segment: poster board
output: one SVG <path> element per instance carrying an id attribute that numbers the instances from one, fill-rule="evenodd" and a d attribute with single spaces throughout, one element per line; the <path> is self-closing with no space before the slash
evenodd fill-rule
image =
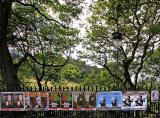
<path id="1" fill-rule="evenodd" d="M 25 109 L 24 94 L 23 92 L 1 92 L 1 110 L 4 111 L 23 111 Z"/>
<path id="2" fill-rule="evenodd" d="M 155 90 L 153 91 L 151 91 L 151 102 L 158 102 L 159 100 L 159 91 Z"/>
<path id="3" fill-rule="evenodd" d="M 48 92 L 26 92 L 25 95 L 25 110 L 28 111 L 33 111 L 31 110 L 38 111 L 44 111 L 48 110 Z"/>
<path id="4" fill-rule="evenodd" d="M 84 92 L 73 92 L 73 110 L 96 110 L 96 92 L 86 91 Z"/>
<path id="5" fill-rule="evenodd" d="M 120 91 L 107 91 L 105 92 L 98 92 L 97 95 L 97 109 L 102 110 L 120 110 L 121 108 L 122 101 L 121 103 L 122 99 L 122 92 Z"/>
<path id="6" fill-rule="evenodd" d="M 60 91 L 62 92 L 49 92 L 49 110 L 73 110 L 73 105 L 72 96 L 72 92 L 66 92 Z"/>
<path id="7" fill-rule="evenodd" d="M 147 110 L 147 92 L 145 91 L 123 91 L 122 98 L 122 108 L 120 109 L 125 110 Z"/>

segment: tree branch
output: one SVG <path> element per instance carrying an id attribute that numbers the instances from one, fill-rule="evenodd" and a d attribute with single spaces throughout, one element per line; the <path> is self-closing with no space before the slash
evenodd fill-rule
<path id="1" fill-rule="evenodd" d="M 68 27 L 56 20 L 48 17 L 39 10 L 38 7 L 34 6 L 36 5 L 24 3 L 20 2 L 20 0 L 14 0 L 14 2 L 16 2 L 24 6 L 30 7 L 34 8 L 37 12 L 47 20 L 56 22 L 57 23 L 63 27 L 63 28 L 67 28 L 68 30 Z"/>
<path id="2" fill-rule="evenodd" d="M 15 64 L 15 65 L 18 70 L 18 66 L 19 68 L 22 64 L 22 63 L 26 61 L 28 56 L 28 53 L 24 55 L 24 58 L 23 56 L 17 64 Z"/>
<path id="3" fill-rule="evenodd" d="M 35 57 L 30 54 L 28 54 L 29 57 L 38 64 L 41 65 L 51 67 L 61 67 L 65 66 L 68 62 L 70 57 L 70 54 L 67 59 L 64 63 L 60 65 L 46 64 L 40 63 Z"/>
<path id="4" fill-rule="evenodd" d="M 107 65 L 107 61 L 104 62 L 106 63 L 102 66 L 105 67 L 112 77 L 113 77 L 119 81 L 119 79 L 122 83 L 124 81 L 119 77 L 118 77 L 112 73 L 110 69 Z"/>

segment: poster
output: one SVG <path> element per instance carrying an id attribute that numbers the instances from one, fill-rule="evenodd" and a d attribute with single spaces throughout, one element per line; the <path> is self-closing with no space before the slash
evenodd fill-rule
<path id="1" fill-rule="evenodd" d="M 73 95 L 73 109 L 76 110 L 96 110 L 96 92 L 93 92 L 88 91 L 84 92 L 74 92 Z"/>
<path id="2" fill-rule="evenodd" d="M 22 111 L 26 108 L 23 107 L 25 106 L 24 101 L 24 93 L 22 92 L 1 92 L 1 110 L 4 111 Z"/>
<path id="3" fill-rule="evenodd" d="M 60 92 L 61 101 L 60 108 L 61 106 L 61 110 L 72 110 L 73 108 L 72 97 L 72 93 L 70 92 Z"/>
<path id="4" fill-rule="evenodd" d="M 107 91 L 105 92 L 98 92 L 97 95 L 97 109 L 104 110 L 119 110 L 121 109 L 122 93 L 121 91 Z"/>
<path id="5" fill-rule="evenodd" d="M 72 92 L 49 92 L 49 110 L 72 110 L 73 109 L 72 96 Z"/>
<path id="6" fill-rule="evenodd" d="M 122 108 L 120 109 L 125 110 L 147 110 L 147 92 L 145 91 L 123 91 L 122 100 Z"/>
<path id="7" fill-rule="evenodd" d="M 48 110 L 48 92 L 26 92 L 25 95 L 25 110 L 28 111 L 33 110 L 37 111 L 41 111 Z"/>
<path id="8" fill-rule="evenodd" d="M 0 111 L 1 109 L 1 92 L 0 94 Z"/>
<path id="9" fill-rule="evenodd" d="M 158 102 L 159 98 L 159 91 L 153 90 L 155 91 L 151 91 L 151 102 Z"/>

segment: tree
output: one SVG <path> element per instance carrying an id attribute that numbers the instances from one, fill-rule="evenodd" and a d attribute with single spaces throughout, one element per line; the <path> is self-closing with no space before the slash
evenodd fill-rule
<path id="1" fill-rule="evenodd" d="M 55 66 L 55 64 L 51 62 L 42 63 L 38 57 L 39 53 L 51 52 L 52 56 L 57 55 L 61 55 L 66 54 L 68 50 L 72 49 L 77 42 L 78 41 L 77 37 L 78 31 L 70 26 L 73 18 L 78 18 L 78 14 L 81 12 L 81 8 L 79 6 L 81 1 L 77 2 L 78 1 L 67 1 L 62 4 L 58 0 L 36 1 L 32 0 L 28 1 L 14 0 L 0 0 L 0 67 L 3 81 L 6 86 L 8 90 L 14 90 L 15 86 L 20 87 L 19 81 L 17 75 L 18 69 L 29 57 L 33 60 L 38 64 L 44 66 Z M 10 53 L 14 52 L 20 57 L 15 60 Z M 49 14 L 52 13 L 52 16 Z"/>
<path id="2" fill-rule="evenodd" d="M 158 0 L 129 0 L 131 1 L 123 0 L 125 1 L 111 0 L 106 1 L 104 0 L 99 0 L 90 5 L 90 10 L 92 14 L 88 21 L 90 25 L 87 31 L 88 35 L 84 42 L 88 53 L 86 55 L 93 61 L 101 65 L 106 69 L 107 69 L 110 74 L 114 78 L 118 81 L 120 81 L 126 88 L 128 84 L 131 89 L 136 89 L 137 84 L 140 77 L 139 75 L 144 66 L 144 62 L 149 59 L 149 58 L 153 53 L 159 43 L 160 31 L 160 4 Z M 112 37 L 112 33 L 116 32 L 118 31 L 123 34 L 122 44 L 120 47 L 116 47 L 113 41 Z M 116 53 L 115 49 L 118 48 L 119 52 L 119 56 L 120 76 L 115 72 L 116 68 Z M 112 68 L 115 68 L 115 70 L 111 70 L 110 63 L 113 63 Z"/>
<path id="3" fill-rule="evenodd" d="M 142 82 L 145 86 L 145 82 L 142 81 L 148 81 L 148 82 L 147 84 L 146 82 L 146 87 L 148 83 L 148 86 L 149 86 L 153 88 L 153 86 L 156 87 L 160 87 L 160 83 L 159 85 L 160 79 L 159 77 L 160 73 L 160 47 L 158 47 L 154 52 L 154 54 L 144 63 L 144 67 L 141 73 L 141 79 L 142 77 L 141 84 Z M 151 85 L 152 83 L 152 87 Z"/>

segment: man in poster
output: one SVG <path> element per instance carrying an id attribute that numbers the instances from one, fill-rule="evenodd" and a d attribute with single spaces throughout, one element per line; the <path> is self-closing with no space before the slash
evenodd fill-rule
<path id="1" fill-rule="evenodd" d="M 86 92 L 74 92 L 73 95 L 73 104 L 74 106 L 73 105 L 74 110 L 96 110 L 96 93 L 94 92 L 88 91 L 84 91 Z"/>
<path id="2" fill-rule="evenodd" d="M 122 108 L 120 109 L 125 110 L 146 110 L 147 108 L 147 92 L 145 91 L 123 91 L 122 104 Z"/>

